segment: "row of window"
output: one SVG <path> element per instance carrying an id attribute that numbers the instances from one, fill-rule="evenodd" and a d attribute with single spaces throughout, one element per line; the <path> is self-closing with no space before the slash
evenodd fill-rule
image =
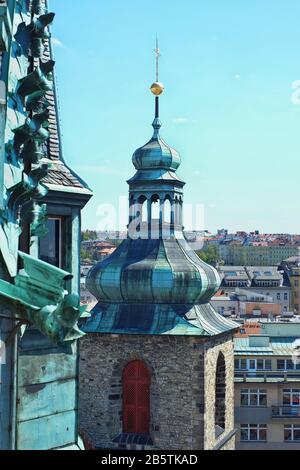
<path id="1" fill-rule="evenodd" d="M 288 298 L 288 293 L 286 292 L 284 293 L 283 294 L 283 300 L 286 300 L 287 302 Z M 277 300 L 279 300 L 280 302 L 281 298 L 281 294 L 279 291 L 276 295 Z"/>
<path id="2" fill-rule="evenodd" d="M 267 390 L 263 389 L 241 389 L 240 396 L 240 400 L 241 406 L 251 406 L 256 407 L 263 406 L 267 406 Z M 288 389 L 283 389 L 282 402 L 284 406 L 300 406 L 300 389 L 294 389 L 290 388 Z"/>
<path id="3" fill-rule="evenodd" d="M 267 435 L 268 429 L 266 424 L 241 424 L 240 428 L 241 434 L 241 439 L 240 437 L 241 442 L 267 442 Z M 284 442 L 300 442 L 300 425 L 295 425 L 284 425 Z"/>
<path id="4" fill-rule="evenodd" d="M 249 281 L 227 281 L 227 280 L 225 281 L 227 286 L 232 287 L 248 287 L 249 285 Z"/>
<path id="5" fill-rule="evenodd" d="M 280 281 L 260 281 L 256 280 L 256 285 L 260 287 L 280 287 Z"/>
<path id="6" fill-rule="evenodd" d="M 272 370 L 272 361 L 268 359 L 235 359 L 235 370 L 250 371 L 264 371 L 262 370 L 268 371 Z M 300 364 L 292 360 L 288 359 L 278 359 L 277 362 L 277 370 L 281 371 L 300 370 Z"/>

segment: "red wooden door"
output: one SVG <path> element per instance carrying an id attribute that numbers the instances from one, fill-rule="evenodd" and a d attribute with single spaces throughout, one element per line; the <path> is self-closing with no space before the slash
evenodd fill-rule
<path id="1" fill-rule="evenodd" d="M 145 434 L 149 434 L 150 412 L 150 375 L 147 366 L 141 361 L 136 360 L 131 362 L 124 368 L 123 375 L 123 432 L 130 433 Z"/>

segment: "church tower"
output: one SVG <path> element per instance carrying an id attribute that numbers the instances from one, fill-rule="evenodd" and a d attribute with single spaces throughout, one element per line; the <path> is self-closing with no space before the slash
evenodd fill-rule
<path id="1" fill-rule="evenodd" d="M 132 161 L 137 173 L 129 180 L 129 213 L 128 236 L 111 256 L 93 267 L 87 276 L 87 286 L 98 302 L 82 329 L 88 334 L 81 340 L 80 385 L 80 425 L 95 448 L 146 449 L 234 449 L 233 391 L 233 344 L 232 337 L 237 325 L 219 315 L 208 302 L 221 284 L 217 271 L 199 259 L 184 238 L 182 222 L 183 188 L 185 184 L 176 173 L 181 161 L 179 153 L 165 143 L 160 135 L 159 99 L 165 87 L 159 82 L 157 73 L 156 81 L 150 88 L 155 97 L 155 116 L 152 124 L 154 131 L 150 141 L 133 153 Z"/>

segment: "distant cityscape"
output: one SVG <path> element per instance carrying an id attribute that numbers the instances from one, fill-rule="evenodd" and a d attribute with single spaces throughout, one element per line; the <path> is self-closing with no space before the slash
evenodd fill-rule
<path id="1" fill-rule="evenodd" d="M 241 325 L 234 337 L 235 370 L 234 375 L 235 403 L 235 425 L 238 430 L 236 440 L 236 450 L 276 449 L 280 450 L 293 448 L 300 438 L 300 356 L 300 295 L 300 235 L 282 234 L 261 234 L 257 231 L 229 233 L 227 229 L 220 229 L 215 235 L 208 232 L 185 232 L 186 240 L 203 239 L 203 248 L 196 254 L 215 266 L 219 274 L 221 282 L 219 289 L 211 299 L 211 304 L 220 315 L 232 319 Z M 85 276 L 93 264 L 103 260 L 112 254 L 122 239 L 128 235 L 124 232 L 109 231 L 103 232 L 87 231 L 82 234 L 82 255 L 81 276 L 81 302 L 91 308 L 96 304 L 96 300 L 85 286 Z"/>

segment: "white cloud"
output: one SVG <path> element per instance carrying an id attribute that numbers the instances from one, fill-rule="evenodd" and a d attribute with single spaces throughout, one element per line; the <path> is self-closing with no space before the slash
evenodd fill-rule
<path id="1" fill-rule="evenodd" d="M 176 124 L 182 124 L 186 123 L 188 119 L 184 117 L 177 117 L 173 119 L 173 122 Z"/>
<path id="2" fill-rule="evenodd" d="M 66 48 L 66 46 L 57 38 L 53 37 L 51 38 L 52 40 L 52 45 L 57 47 Z"/>

